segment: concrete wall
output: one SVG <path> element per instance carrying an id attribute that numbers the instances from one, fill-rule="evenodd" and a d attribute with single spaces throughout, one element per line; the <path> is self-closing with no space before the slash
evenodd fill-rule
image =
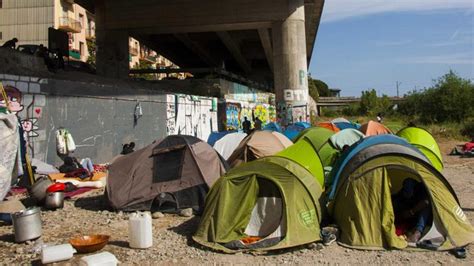
<path id="1" fill-rule="evenodd" d="M 0 74 L 0 80 L 3 84 L 15 87 L 22 92 L 18 114 L 26 131 L 30 156 L 57 166 L 62 162 L 56 154 L 55 141 L 55 131 L 62 127 L 67 128 L 71 133 L 78 148 L 74 154 L 79 157 L 91 157 L 95 163 L 103 163 L 108 162 L 121 151 L 122 144 L 134 141 L 137 148 L 142 148 L 157 139 L 173 133 L 191 134 L 206 140 L 212 130 L 217 130 L 217 108 L 213 108 L 213 102 L 217 102 L 217 98 L 203 97 L 195 97 L 171 94 L 164 94 L 160 91 L 149 89 L 142 89 L 121 84 L 103 84 L 53 79 L 43 79 L 34 77 Z M 133 119 L 138 102 L 141 107 L 143 115 L 137 119 Z M 176 125 L 175 129 L 171 129 L 168 125 Z"/>

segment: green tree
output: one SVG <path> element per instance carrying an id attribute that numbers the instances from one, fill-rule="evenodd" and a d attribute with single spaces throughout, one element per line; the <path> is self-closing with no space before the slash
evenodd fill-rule
<path id="1" fill-rule="evenodd" d="M 424 123 L 443 122 L 462 122 L 470 118 L 474 117 L 474 106 L 472 102 L 474 98 L 474 85 L 470 80 L 461 78 L 454 71 L 450 71 L 438 79 L 433 86 L 423 91 L 414 91 L 405 97 L 406 101 L 400 105 L 400 112 L 405 115 L 415 117 L 419 117 L 419 120 Z"/>
<path id="2" fill-rule="evenodd" d="M 318 79 L 314 79 L 314 82 L 319 94 L 319 96 L 324 97 L 328 97 L 330 96 L 330 92 L 329 87 L 326 83 Z"/>
<path id="3" fill-rule="evenodd" d="M 139 63 L 132 68 L 135 69 L 151 69 L 152 67 L 152 63 L 145 60 L 139 60 Z M 149 73 L 145 74 L 137 74 L 133 77 L 145 79 L 147 80 L 151 80 L 155 79 L 155 76 L 153 74 Z"/>
<path id="4" fill-rule="evenodd" d="M 94 67 L 95 69 L 96 65 L 96 42 L 95 38 L 93 38 L 87 40 L 87 46 L 89 54 L 88 58 L 87 59 L 87 63 Z"/>
<path id="5" fill-rule="evenodd" d="M 314 78 L 313 80 L 309 74 L 308 77 L 308 85 L 309 95 L 317 102 L 319 99 L 319 95 L 318 90 L 315 83 Z"/>

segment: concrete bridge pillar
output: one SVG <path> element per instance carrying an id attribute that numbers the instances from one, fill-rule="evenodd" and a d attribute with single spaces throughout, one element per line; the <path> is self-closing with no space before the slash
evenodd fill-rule
<path id="1" fill-rule="evenodd" d="M 274 22 L 272 26 L 274 74 L 274 82 L 276 98 L 277 111 L 277 115 L 282 125 L 287 125 L 293 122 L 300 121 L 309 121 L 307 70 L 306 38 L 305 33 L 305 19 L 304 0 L 294 0 L 289 2 L 290 15 L 283 21 Z"/>
<path id="2" fill-rule="evenodd" d="M 97 74 L 106 77 L 123 79 L 128 78 L 129 70 L 129 38 L 127 30 L 109 30 L 104 27 L 106 14 L 105 1 L 96 1 L 96 50 L 96 64 Z"/>

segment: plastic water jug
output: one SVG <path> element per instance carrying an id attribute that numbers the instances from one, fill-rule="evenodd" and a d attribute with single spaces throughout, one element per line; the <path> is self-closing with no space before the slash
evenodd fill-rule
<path id="1" fill-rule="evenodd" d="M 116 257 L 112 254 L 108 252 L 101 252 L 103 253 L 93 254 L 95 255 L 86 256 L 81 258 L 79 264 L 81 266 L 114 266 L 118 264 L 118 261 Z"/>
<path id="2" fill-rule="evenodd" d="M 152 227 L 152 219 L 150 213 L 146 212 L 137 212 L 139 213 L 134 213 L 130 215 L 129 222 L 129 244 L 131 248 L 138 248 L 142 249 L 151 247 L 153 242 Z"/>
<path id="3" fill-rule="evenodd" d="M 44 247 L 42 249 L 41 256 L 41 260 L 42 264 L 44 264 L 67 260 L 71 259 L 76 251 L 70 244 L 64 244 L 60 245 Z"/>

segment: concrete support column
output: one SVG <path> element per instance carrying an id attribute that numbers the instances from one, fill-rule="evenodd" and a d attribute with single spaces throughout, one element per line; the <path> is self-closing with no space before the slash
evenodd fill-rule
<path id="1" fill-rule="evenodd" d="M 104 27 L 107 13 L 105 1 L 97 1 L 95 10 L 96 14 L 96 64 L 97 74 L 106 77 L 123 79 L 128 78 L 129 70 L 129 39 L 128 32 L 124 30 L 109 30 Z"/>
<path id="2" fill-rule="evenodd" d="M 304 0 L 291 0 L 289 3 L 289 16 L 283 21 L 274 22 L 272 26 L 273 57 L 274 71 L 274 82 L 276 98 L 277 111 L 277 115 L 283 126 L 298 121 L 309 121 L 308 98 L 307 67 L 306 39 L 305 32 L 305 23 Z"/>

